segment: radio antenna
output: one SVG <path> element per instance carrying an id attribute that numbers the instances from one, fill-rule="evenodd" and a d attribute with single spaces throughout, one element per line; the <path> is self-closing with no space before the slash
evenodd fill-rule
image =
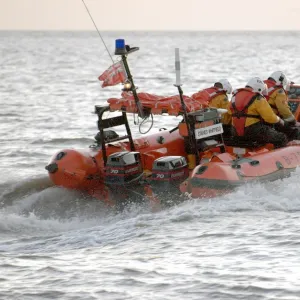
<path id="1" fill-rule="evenodd" d="M 91 14 L 84 0 L 82 0 L 83 3 L 93 23 L 103 43 L 106 49 L 106 50 L 110 57 L 113 63 L 114 63 L 114 61 L 107 47 L 101 34 L 97 27 L 96 23 L 95 23 Z"/>

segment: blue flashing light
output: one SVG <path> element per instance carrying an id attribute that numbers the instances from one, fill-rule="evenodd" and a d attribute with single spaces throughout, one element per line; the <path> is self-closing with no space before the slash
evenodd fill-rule
<path id="1" fill-rule="evenodd" d="M 125 49 L 125 40 L 123 39 L 116 39 L 115 43 L 116 49 Z"/>
<path id="2" fill-rule="evenodd" d="M 123 39 L 116 39 L 115 44 L 116 46 L 115 51 L 115 55 L 126 55 L 127 53 L 125 44 L 125 40 Z"/>

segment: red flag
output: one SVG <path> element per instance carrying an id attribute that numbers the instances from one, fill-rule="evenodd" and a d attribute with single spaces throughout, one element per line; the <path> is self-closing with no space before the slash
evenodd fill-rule
<path id="1" fill-rule="evenodd" d="M 102 74 L 97 78 L 101 81 L 103 81 L 102 85 L 102 89 L 103 88 L 107 86 L 113 86 L 119 83 L 123 83 L 126 79 L 127 78 L 123 63 L 124 62 L 120 61 L 112 65 Z"/>

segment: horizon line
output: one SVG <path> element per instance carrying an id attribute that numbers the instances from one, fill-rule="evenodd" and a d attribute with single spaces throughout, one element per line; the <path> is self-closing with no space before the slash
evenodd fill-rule
<path id="1" fill-rule="evenodd" d="M 109 30 L 105 29 L 106 30 L 100 30 L 100 32 L 146 32 L 144 31 L 153 32 L 292 32 L 300 32 L 300 29 L 262 29 L 264 30 L 256 29 L 219 29 L 221 30 L 213 29 L 167 29 L 163 30 L 149 29 L 121 29 L 123 30 L 113 29 Z M 92 32 L 97 32 L 96 30 L 92 29 L 0 29 L 0 31 L 19 31 L 26 32 L 30 31 L 39 32 Z"/>

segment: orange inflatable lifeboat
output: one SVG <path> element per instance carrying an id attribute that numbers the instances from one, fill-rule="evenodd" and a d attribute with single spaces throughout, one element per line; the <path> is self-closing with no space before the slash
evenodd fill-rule
<path id="1" fill-rule="evenodd" d="M 180 86 L 180 80 L 176 79 L 179 96 L 164 97 L 142 93 L 137 94 L 126 60 L 126 55 L 136 50 L 136 48 L 125 47 L 122 41 L 122 48 L 116 50 L 116 54 L 121 55 L 127 73 L 127 77 L 132 84 L 131 91 L 122 93 L 122 99 L 110 98 L 107 106 L 95 106 L 95 112 L 98 117 L 98 133 L 95 137 L 95 144 L 84 150 L 64 149 L 54 154 L 46 168 L 51 179 L 55 184 L 66 188 L 80 190 L 105 202 L 109 205 L 122 207 L 129 201 L 143 201 L 147 199 L 156 206 L 161 203 L 166 204 L 167 194 L 176 195 L 187 193 L 194 197 L 212 197 L 231 191 L 236 187 L 249 182 L 274 180 L 288 176 L 300 163 L 300 147 L 297 143 L 283 148 L 274 150 L 272 145 L 260 145 L 244 140 L 223 136 L 220 111 L 213 108 L 208 108 L 205 101 L 184 96 Z M 158 114 L 180 115 L 184 118 L 176 127 L 170 130 L 163 130 L 155 134 L 133 139 L 127 117 L 128 112 L 141 115 Z M 294 95 L 290 96 L 289 104 L 298 122 L 300 117 L 300 100 L 298 96 L 297 84 L 293 89 Z M 119 135 L 112 129 L 121 125 L 125 126 L 125 134 Z M 105 112 L 120 111 L 121 115 L 108 118 L 104 117 Z M 112 73 L 120 70 L 112 68 Z M 179 66 L 178 57 L 175 66 Z"/>
<path id="2" fill-rule="evenodd" d="M 274 150 L 272 145 L 260 145 L 239 139 L 222 137 L 223 130 L 220 121 L 220 116 L 217 109 L 208 108 L 188 113 L 187 117 L 189 122 L 182 121 L 172 130 L 164 130 L 149 136 L 133 139 L 128 124 L 125 111 L 119 116 L 106 119 L 102 117 L 105 111 L 110 111 L 110 107 L 95 106 L 98 117 L 99 134 L 95 137 L 97 143 L 85 151 L 66 149 L 55 154 L 46 168 L 52 181 L 57 185 L 81 190 L 104 201 L 110 205 L 131 200 L 138 195 L 139 201 L 144 197 L 157 200 L 164 201 L 166 197 L 166 192 L 177 195 L 181 193 L 189 193 L 193 198 L 212 197 L 231 191 L 235 188 L 249 182 L 274 180 L 288 176 L 300 163 L 300 146 L 296 144 L 280 149 Z M 112 127 L 124 124 L 128 132 L 123 136 L 118 136 Z"/>

